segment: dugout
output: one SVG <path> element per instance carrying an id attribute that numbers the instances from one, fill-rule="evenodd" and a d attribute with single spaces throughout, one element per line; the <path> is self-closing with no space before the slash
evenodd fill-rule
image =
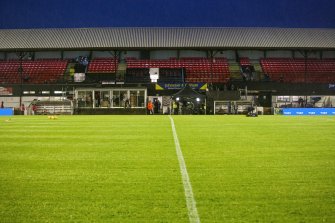
<path id="1" fill-rule="evenodd" d="M 188 85 L 185 86 L 185 87 L 172 96 L 173 103 L 177 103 L 179 105 L 178 108 L 178 114 L 204 114 L 206 113 L 205 109 L 206 101 L 206 96 L 194 90 Z M 172 111 L 173 108 L 169 109 Z"/>
<path id="2" fill-rule="evenodd" d="M 146 109 L 147 97 L 147 88 L 138 88 L 134 87 L 132 88 L 77 88 L 75 91 L 74 103 L 75 109 L 75 114 L 145 114 Z"/>

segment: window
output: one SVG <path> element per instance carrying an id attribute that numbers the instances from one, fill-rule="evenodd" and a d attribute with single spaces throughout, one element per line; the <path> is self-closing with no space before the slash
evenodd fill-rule
<path id="1" fill-rule="evenodd" d="M 144 100 L 144 91 L 142 90 L 131 90 L 130 93 L 130 103 L 131 107 L 145 107 Z"/>
<path id="2" fill-rule="evenodd" d="M 110 91 L 101 91 L 100 94 L 100 98 L 101 102 L 100 103 L 100 107 L 102 107 L 109 108 L 110 106 Z"/>
<path id="3" fill-rule="evenodd" d="M 67 92 L 59 91 L 54 91 L 54 94 L 63 94 Z"/>
<path id="4" fill-rule="evenodd" d="M 78 107 L 91 107 L 93 106 L 93 102 L 92 91 L 78 91 L 77 99 L 78 105 Z"/>
<path id="5" fill-rule="evenodd" d="M 118 91 L 113 91 L 113 107 L 125 107 L 125 103 L 128 97 L 128 91 L 122 90 L 120 91 L 116 90 Z"/>
<path id="6" fill-rule="evenodd" d="M 290 100 L 290 96 L 277 96 L 277 102 L 289 102 Z"/>
<path id="7" fill-rule="evenodd" d="M 24 91 L 23 94 L 26 95 L 34 95 L 35 93 L 35 91 Z"/>
<path id="8" fill-rule="evenodd" d="M 145 102 L 146 90 L 144 89 L 107 89 L 85 90 L 76 90 L 77 107 L 88 108 L 124 108 L 129 106 L 132 108 L 145 108 L 146 104 Z"/>

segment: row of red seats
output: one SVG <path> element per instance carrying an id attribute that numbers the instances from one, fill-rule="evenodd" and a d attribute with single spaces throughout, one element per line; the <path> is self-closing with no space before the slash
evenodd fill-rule
<path id="1" fill-rule="evenodd" d="M 263 72 L 268 74 L 272 80 L 277 80 L 285 82 L 299 82 L 322 83 L 329 83 L 335 81 L 335 59 L 306 59 L 308 60 L 302 59 L 276 58 L 264 58 L 260 60 Z"/>
<path id="2" fill-rule="evenodd" d="M 187 58 L 177 59 L 173 58 L 167 59 L 143 60 L 139 60 L 132 58 L 126 58 L 127 66 L 129 68 L 150 68 L 154 67 L 159 68 L 179 68 L 185 68 L 186 72 L 185 79 L 189 82 L 199 82 L 199 80 L 203 80 L 200 82 L 215 82 L 219 83 L 228 82 L 230 74 L 229 71 L 229 66 L 228 62 L 226 58 L 216 58 L 212 60 L 205 58 Z"/>
<path id="3" fill-rule="evenodd" d="M 251 64 L 250 59 L 247 57 L 241 57 L 240 59 L 239 57 L 239 62 L 241 66 L 250 66 Z"/>
<path id="4" fill-rule="evenodd" d="M 57 59 L 53 60 L 49 59 L 47 60 L 22 60 L 22 77 L 25 83 L 32 83 L 36 84 L 43 83 L 51 83 L 56 81 L 62 78 L 67 66 L 68 60 L 61 60 Z M 16 84 L 21 82 L 21 79 L 19 69 L 20 65 L 20 61 L 16 60 L 10 60 L 8 61 L 0 61 L 0 83 L 5 83 Z"/>
<path id="5" fill-rule="evenodd" d="M 175 68 L 196 67 L 204 67 L 208 68 L 213 67 L 228 67 L 228 63 L 226 59 L 218 58 L 220 59 L 214 59 L 212 63 L 211 63 L 210 59 L 201 59 L 203 58 L 195 59 L 186 59 L 184 58 L 179 60 L 175 59 L 160 59 L 146 60 L 126 59 L 128 69 L 129 68 L 149 68 L 153 67 L 162 68 Z"/>
<path id="6" fill-rule="evenodd" d="M 95 58 L 89 62 L 88 69 L 87 71 L 93 73 L 114 73 L 116 72 L 118 68 L 119 62 L 113 58 Z"/>

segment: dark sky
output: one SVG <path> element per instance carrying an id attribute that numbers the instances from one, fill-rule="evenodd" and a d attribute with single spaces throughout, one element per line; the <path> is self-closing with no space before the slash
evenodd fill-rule
<path id="1" fill-rule="evenodd" d="M 70 0 L 0 0 L 0 29 L 34 28 L 79 27 L 199 27 L 288 27 L 311 28 L 335 28 L 335 0 L 222 0 L 111 0 L 81 0 L 76 1 Z"/>

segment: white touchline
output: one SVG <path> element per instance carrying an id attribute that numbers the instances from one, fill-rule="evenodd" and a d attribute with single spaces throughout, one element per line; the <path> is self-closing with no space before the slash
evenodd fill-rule
<path id="1" fill-rule="evenodd" d="M 170 115 L 169 117 L 171 122 L 172 129 L 175 145 L 177 155 L 179 163 L 181 175 L 182 175 L 182 179 L 185 193 L 186 202 L 188 210 L 189 219 L 190 223 L 200 223 L 200 219 L 199 218 L 195 200 L 193 194 L 192 188 L 184 159 L 180 146 L 178 137 L 176 131 L 173 119 Z"/>

